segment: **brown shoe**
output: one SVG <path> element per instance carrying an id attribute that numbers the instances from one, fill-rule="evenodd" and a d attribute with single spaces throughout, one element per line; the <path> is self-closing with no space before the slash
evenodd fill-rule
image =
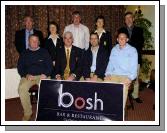
<path id="1" fill-rule="evenodd" d="M 31 119 L 32 115 L 24 115 L 22 119 L 22 121 L 29 121 Z"/>

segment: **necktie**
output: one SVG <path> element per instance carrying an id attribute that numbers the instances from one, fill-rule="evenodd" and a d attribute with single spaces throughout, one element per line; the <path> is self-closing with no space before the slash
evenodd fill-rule
<path id="1" fill-rule="evenodd" d="M 69 77 L 70 71 L 70 67 L 69 63 L 70 59 L 69 49 L 67 49 L 66 57 L 67 61 L 66 67 L 64 71 L 64 80 L 65 80 Z"/>

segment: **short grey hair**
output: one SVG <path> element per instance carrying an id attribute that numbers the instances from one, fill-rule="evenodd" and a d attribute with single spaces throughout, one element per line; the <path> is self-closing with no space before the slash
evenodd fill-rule
<path id="1" fill-rule="evenodd" d="M 70 34 L 73 40 L 73 36 L 72 32 L 68 31 L 64 32 L 63 36 L 63 40 L 67 34 Z"/>

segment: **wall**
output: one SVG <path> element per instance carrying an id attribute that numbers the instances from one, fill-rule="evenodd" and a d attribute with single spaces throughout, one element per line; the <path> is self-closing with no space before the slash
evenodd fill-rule
<path id="1" fill-rule="evenodd" d="M 9 5 L 5 6 L 5 59 L 5 68 L 9 69 L 10 68 L 16 68 L 17 61 L 19 56 L 15 48 L 15 31 L 25 27 L 23 25 L 23 20 L 26 14 L 27 15 L 31 15 L 34 19 L 34 23 L 35 21 L 34 27 L 41 30 L 45 36 L 43 37 L 47 37 L 47 33 L 48 23 L 51 21 L 55 21 L 59 24 L 60 30 L 60 34 L 61 36 L 64 30 L 64 27 L 72 22 L 71 17 L 72 12 L 76 10 L 80 11 L 82 20 L 82 23 L 88 26 L 89 30 L 93 32 L 95 25 L 95 18 L 100 15 L 104 16 L 106 21 L 105 26 L 106 30 L 110 31 L 112 36 L 112 39 L 113 43 L 116 41 L 115 36 L 115 31 L 120 27 L 123 25 L 124 15 L 125 10 L 124 6 L 118 5 L 120 6 L 114 5 L 115 6 L 107 5 L 97 5 L 99 6 L 91 5 L 84 5 L 80 6 L 80 5 L 75 6 L 71 5 L 63 5 L 55 6 L 57 5 L 51 6 L 52 5 L 47 6 L 43 5 L 43 6 L 38 5 L 34 6 L 29 6 L 21 5 L 23 6 L 13 5 Z"/>
<path id="2" fill-rule="evenodd" d="M 20 77 L 17 71 L 17 69 L 5 69 L 5 99 L 7 99 L 14 98 L 19 96 L 18 93 L 18 86 L 20 81 Z"/>
<path id="3" fill-rule="evenodd" d="M 144 17 L 151 21 L 152 22 L 152 26 L 149 30 L 152 34 L 153 38 L 155 38 L 155 6 L 153 5 L 141 5 L 140 8 L 141 9 L 144 16 L 142 17 Z M 139 5 L 129 5 L 131 6 L 126 6 L 126 11 L 130 11 L 134 13 L 138 6 Z M 153 41 L 153 50 L 155 47 L 155 45 Z"/>

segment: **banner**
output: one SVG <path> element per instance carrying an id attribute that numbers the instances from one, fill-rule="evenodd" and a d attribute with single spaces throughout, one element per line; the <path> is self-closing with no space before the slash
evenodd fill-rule
<path id="1" fill-rule="evenodd" d="M 45 80 L 41 80 L 38 101 L 38 105 L 36 121 L 108 121 L 106 120 L 113 121 L 123 121 L 123 84 L 107 83 L 88 82 L 70 81 Z"/>

